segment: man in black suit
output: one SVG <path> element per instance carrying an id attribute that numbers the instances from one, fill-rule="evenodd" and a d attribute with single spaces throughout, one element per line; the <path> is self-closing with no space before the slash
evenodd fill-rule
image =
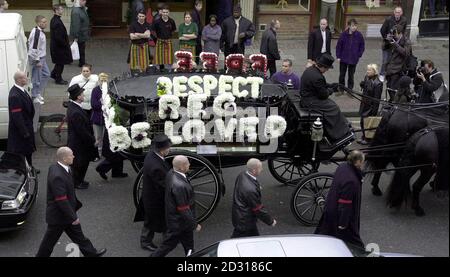
<path id="1" fill-rule="evenodd" d="M 170 165 L 166 163 L 165 158 L 169 153 L 171 145 L 170 139 L 165 135 L 157 135 L 153 141 L 153 150 L 148 153 L 144 161 L 143 172 L 143 188 L 142 197 L 140 201 L 135 221 L 139 221 L 144 220 L 144 224 L 141 235 L 141 247 L 147 250 L 154 251 L 157 247 L 153 242 L 155 232 L 159 233 L 163 233 L 166 231 L 165 208 L 165 200 L 166 176 L 170 169 Z M 139 217 L 138 214 L 144 213 L 144 217 Z"/>
<path id="2" fill-rule="evenodd" d="M 327 28 L 328 24 L 327 19 L 323 18 L 320 21 L 320 28 L 316 29 L 310 33 L 308 40 L 308 47 L 307 56 L 308 62 L 316 62 L 322 54 L 326 53 L 331 55 L 330 44 L 331 46 L 331 31 Z"/>
<path id="3" fill-rule="evenodd" d="M 197 224 L 194 201 L 194 191 L 192 186 L 187 178 L 186 174 L 189 170 L 190 164 L 186 156 L 176 156 L 173 161 L 173 169 L 169 171 L 166 178 L 165 205 L 167 231 L 163 243 L 156 251 L 152 253 L 151 257 L 164 257 L 181 242 L 187 256 L 194 248 L 194 243 L 193 232 L 195 229 L 198 233 L 201 229 L 201 225 Z"/>
<path id="4" fill-rule="evenodd" d="M 262 204 L 260 185 L 257 178 L 262 171 L 262 163 L 257 159 L 252 158 L 247 163 L 247 171 L 243 172 L 237 177 L 233 194 L 232 217 L 232 223 L 234 227 L 232 238 L 255 236 L 259 236 L 259 232 L 256 224 L 258 219 L 273 227 L 276 225 L 276 220 L 272 218 L 264 208 Z"/>
<path id="5" fill-rule="evenodd" d="M 50 50 L 52 61 L 55 65 L 51 73 L 51 77 L 54 79 L 56 84 L 62 85 L 66 85 L 69 83 L 62 79 L 62 73 L 64 69 L 64 65 L 73 63 L 72 55 L 70 47 L 68 34 L 64 24 L 61 19 L 61 17 L 64 12 L 64 7 L 60 4 L 58 4 L 53 6 L 54 15 L 50 23 L 50 33 L 51 35 Z"/>
<path id="6" fill-rule="evenodd" d="M 270 78 L 277 72 L 276 65 L 276 61 L 281 59 L 277 39 L 277 31 L 280 29 L 281 25 L 279 20 L 272 20 L 270 24 L 270 28 L 265 31 L 262 36 L 260 49 L 260 53 L 266 55 L 268 64 L 268 68 L 270 72 Z"/>
<path id="7" fill-rule="evenodd" d="M 94 160 L 97 155 L 98 151 L 95 146 L 95 139 L 93 133 L 92 125 L 90 124 L 90 120 L 87 114 L 82 108 L 81 104 L 84 100 L 83 88 L 76 84 L 68 88 L 70 96 L 70 100 L 67 111 L 68 137 L 68 145 L 73 151 L 75 155 L 73 166 L 73 175 L 75 188 L 80 189 L 88 189 L 89 183 L 84 181 L 87 170 L 89 166 L 89 162 Z"/>
<path id="8" fill-rule="evenodd" d="M 33 125 L 33 120 L 35 113 L 34 105 L 29 94 L 26 92 L 25 87 L 28 83 L 28 78 L 24 72 L 19 71 L 14 74 L 15 85 L 10 90 L 8 99 L 9 113 L 8 140 L 7 147 L 7 151 L 25 156 L 28 163 L 32 167 L 32 153 L 36 150 Z"/>
<path id="9" fill-rule="evenodd" d="M 47 179 L 47 199 L 46 220 L 48 227 L 36 257 L 49 257 L 63 232 L 65 232 L 74 243 L 78 244 L 79 248 L 84 256 L 97 257 L 104 255 L 107 249 L 96 250 L 89 239 L 85 237 L 82 231 L 79 218 L 76 212 L 83 205 L 78 200 L 75 193 L 70 167 L 73 163 L 74 157 L 72 150 L 67 147 L 62 147 L 57 150 L 57 163 L 50 166 Z"/>
<path id="10" fill-rule="evenodd" d="M 245 43 L 248 39 L 252 39 L 255 34 L 255 27 L 253 23 L 248 19 L 242 16 L 242 12 L 241 7 L 238 5 L 233 8 L 233 16 L 229 17 L 223 21 L 222 26 L 222 31 L 221 46 L 224 52 L 225 57 L 231 54 L 245 54 Z"/>

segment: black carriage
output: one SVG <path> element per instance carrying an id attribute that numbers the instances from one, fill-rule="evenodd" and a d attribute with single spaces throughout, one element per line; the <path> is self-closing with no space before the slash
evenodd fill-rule
<path id="1" fill-rule="evenodd" d="M 270 109 L 276 109 L 279 115 L 285 118 L 287 125 L 284 135 L 278 139 L 275 148 L 266 151 L 271 142 L 249 142 L 247 138 L 242 142 L 221 143 L 191 142 L 173 146 L 167 159 L 171 160 L 176 155 L 182 154 L 190 158 L 191 168 L 188 177 L 195 190 L 197 215 L 200 223 L 210 216 L 226 189 L 221 173 L 224 168 L 244 165 L 248 159 L 253 157 L 262 160 L 267 160 L 270 171 L 274 178 L 283 183 L 295 185 L 303 178 L 317 171 L 321 162 L 336 162 L 342 160 L 342 157 L 335 158 L 335 154 L 340 151 L 345 151 L 346 147 L 355 139 L 355 135 L 351 133 L 337 143 L 331 144 L 325 139 L 316 142 L 311 139 L 313 123 L 318 119 L 322 119 L 322 115 L 299 107 L 300 100 L 298 91 L 293 91 L 283 85 L 275 84 L 266 81 L 261 86 L 259 98 L 237 98 L 236 103 L 243 108 L 252 107 L 264 111 L 259 116 L 268 117 Z M 156 94 L 157 88 L 157 79 L 162 76 L 168 77 L 197 75 L 202 76 L 207 73 L 196 73 L 147 73 L 138 77 L 126 76 L 113 80 L 110 84 L 109 90 L 114 102 L 129 114 L 129 119 L 124 125 L 128 127 L 137 122 L 145 121 L 150 123 L 149 137 L 152 138 L 157 134 L 164 132 L 164 121 L 158 117 L 159 98 Z M 141 195 L 143 179 L 141 169 L 146 153 L 150 149 L 130 149 L 120 152 L 130 160 L 138 174 L 134 186 L 133 201 L 137 205 Z M 317 191 L 313 208 L 298 206 L 294 213 L 299 220 L 305 224 L 314 224 L 320 215 L 320 209 L 327 192 L 328 186 L 324 186 L 321 190 Z M 214 90 L 206 102 L 207 107 L 211 106 L 218 90 Z M 219 78 L 220 74 L 209 74 Z"/>

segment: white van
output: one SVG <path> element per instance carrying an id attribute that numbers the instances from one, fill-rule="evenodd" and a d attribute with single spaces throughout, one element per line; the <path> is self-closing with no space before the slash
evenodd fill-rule
<path id="1" fill-rule="evenodd" d="M 15 13 L 0 13 L 0 139 L 6 139 L 8 135 L 8 124 L 9 120 L 8 107 L 8 97 L 10 88 L 14 85 L 14 81 L 13 77 L 15 72 L 19 70 L 28 73 L 27 39 L 24 33 L 22 22 L 22 15 Z"/>

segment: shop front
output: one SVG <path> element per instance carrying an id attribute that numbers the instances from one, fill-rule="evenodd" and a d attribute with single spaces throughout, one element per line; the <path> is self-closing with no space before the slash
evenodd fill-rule
<path id="1" fill-rule="evenodd" d="M 449 32 L 449 24 L 448 1 L 438 0 L 426 0 L 422 2 L 420 11 L 419 22 L 419 35 L 423 37 L 438 36 L 448 36 Z"/>

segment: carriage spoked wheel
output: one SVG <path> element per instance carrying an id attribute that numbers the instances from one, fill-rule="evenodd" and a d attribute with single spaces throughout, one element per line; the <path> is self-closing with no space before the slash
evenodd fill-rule
<path id="1" fill-rule="evenodd" d="M 143 162 L 135 161 L 131 161 L 132 168 L 134 169 L 136 173 L 139 173 L 141 170 L 143 166 Z"/>
<path id="2" fill-rule="evenodd" d="M 292 181 L 298 180 L 303 178 L 308 175 L 317 171 L 319 167 L 320 163 L 314 163 L 307 161 L 303 161 L 299 158 L 279 157 L 269 157 L 268 162 L 269 170 L 272 176 L 278 181 L 282 183 L 295 185 Z"/>
<path id="3" fill-rule="evenodd" d="M 331 187 L 334 175 L 330 173 L 314 173 L 300 180 L 297 187 L 292 195 L 291 202 L 291 210 L 298 221 L 307 226 L 317 226 L 325 208 L 325 203 L 327 195 Z"/>
<path id="4" fill-rule="evenodd" d="M 205 158 L 194 153 L 186 151 L 175 151 L 177 152 L 172 152 L 166 157 L 166 161 L 171 164 L 174 157 L 178 155 L 184 155 L 189 159 L 190 165 L 190 171 L 186 174 L 193 188 L 195 193 L 195 205 L 197 220 L 199 223 L 205 220 L 210 216 L 217 205 L 222 194 L 221 182 L 217 171 L 213 165 Z M 136 179 L 133 190 L 134 203 L 137 207 L 142 194 L 143 178 L 142 169 Z"/>
<path id="5" fill-rule="evenodd" d="M 65 120 L 66 116 L 63 114 L 55 114 L 48 116 L 42 121 L 39 129 L 39 133 L 41 138 L 44 143 L 50 147 L 57 148 L 67 145 L 68 129 L 67 125 L 67 121 Z"/>

